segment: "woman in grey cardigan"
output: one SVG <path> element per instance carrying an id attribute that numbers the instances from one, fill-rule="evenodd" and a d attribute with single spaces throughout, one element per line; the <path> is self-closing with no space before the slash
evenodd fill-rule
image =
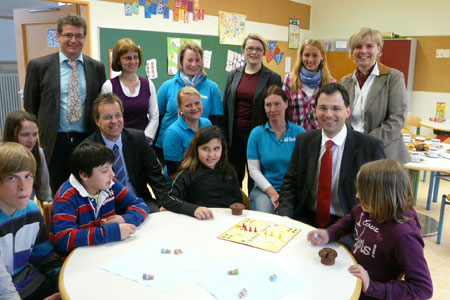
<path id="1" fill-rule="evenodd" d="M 354 130 L 366 133 L 382 139 L 384 143 L 386 158 L 394 159 L 402 163 L 410 162 L 410 156 L 402 139 L 401 130 L 405 124 L 407 112 L 407 101 L 404 75 L 399 71 L 381 64 L 378 60 L 382 53 L 383 41 L 379 31 L 368 28 L 364 28 L 350 37 L 350 55 L 358 66 L 356 71 L 343 77 L 340 83 L 348 90 L 352 112 L 351 117 L 346 121 Z"/>

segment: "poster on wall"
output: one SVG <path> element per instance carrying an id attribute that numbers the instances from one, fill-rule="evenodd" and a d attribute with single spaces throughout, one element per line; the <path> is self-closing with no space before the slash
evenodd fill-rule
<path id="1" fill-rule="evenodd" d="M 289 25 L 288 49 L 297 49 L 299 48 L 300 38 L 300 20 L 298 19 L 290 18 Z"/>
<path id="2" fill-rule="evenodd" d="M 242 66 L 245 64 L 245 58 L 243 54 L 234 51 L 228 50 L 227 55 L 226 67 L 226 71 L 229 72 L 233 71 L 233 70 Z"/>
<path id="3" fill-rule="evenodd" d="M 201 46 L 201 40 L 199 39 L 175 38 L 177 37 L 167 37 L 167 41 L 168 69 L 168 75 L 175 75 L 177 72 L 178 53 L 181 46 L 186 43 L 193 42 L 194 42 Z"/>
<path id="4" fill-rule="evenodd" d="M 245 37 L 245 25 L 246 15 L 236 14 L 227 12 L 219 11 L 219 34 L 220 44 L 237 45 L 241 45 Z"/>

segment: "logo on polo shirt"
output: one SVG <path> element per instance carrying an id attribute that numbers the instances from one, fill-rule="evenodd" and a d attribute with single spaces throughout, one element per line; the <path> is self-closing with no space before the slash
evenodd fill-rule
<path id="1" fill-rule="evenodd" d="M 283 141 L 284 142 L 295 142 L 296 140 L 296 138 L 294 137 L 285 137 Z"/>

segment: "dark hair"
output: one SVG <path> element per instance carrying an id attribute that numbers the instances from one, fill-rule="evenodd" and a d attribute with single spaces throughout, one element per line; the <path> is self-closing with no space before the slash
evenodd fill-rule
<path id="1" fill-rule="evenodd" d="M 81 183 L 80 173 L 85 173 L 89 177 L 91 176 L 94 168 L 109 163 L 113 165 L 114 164 L 115 156 L 113 152 L 108 148 L 104 145 L 98 143 L 92 142 L 81 142 L 73 151 L 71 155 L 69 161 L 69 165 L 70 171 Z"/>
<path id="2" fill-rule="evenodd" d="M 276 85 L 272 85 L 267 88 L 265 93 L 265 97 L 262 103 L 262 111 L 265 112 L 265 102 L 266 98 L 272 95 L 277 95 L 281 97 L 282 97 L 283 101 L 287 103 L 288 104 L 287 108 L 285 112 L 285 117 L 286 121 L 292 121 L 292 116 L 291 107 L 288 101 L 287 95 L 286 94 L 281 87 L 280 87 Z M 266 113 L 264 113 L 263 116 L 264 124 L 269 120 Z"/>
<path id="3" fill-rule="evenodd" d="M 120 107 L 121 112 L 123 115 L 124 111 L 123 104 L 120 98 L 116 95 L 112 93 L 102 93 L 104 94 L 100 94 L 94 102 L 93 107 L 93 116 L 96 121 L 100 118 L 99 113 L 99 106 L 101 105 L 118 103 Z"/>
<path id="4" fill-rule="evenodd" d="M 32 114 L 25 111 L 13 111 L 8 114 L 5 121 L 3 135 L 3 142 L 14 142 L 18 143 L 18 135 L 22 127 L 22 121 L 29 121 L 35 123 L 37 127 L 37 118 Z M 39 150 L 39 140 L 37 140 L 35 145 L 31 151 L 35 159 L 36 163 L 36 173 L 34 182 L 33 187 L 36 190 L 41 187 L 41 162 Z"/>
<path id="5" fill-rule="evenodd" d="M 67 15 L 60 18 L 58 20 L 57 30 L 59 34 L 62 34 L 64 24 L 65 25 L 71 25 L 75 27 L 82 27 L 85 36 L 87 33 L 87 28 L 86 21 L 80 16 L 71 14 L 67 14 Z"/>
<path id="6" fill-rule="evenodd" d="M 178 170 L 188 170 L 193 173 L 197 172 L 200 169 L 201 163 L 198 156 L 198 148 L 202 145 L 206 144 L 213 139 L 217 139 L 220 140 L 222 147 L 222 152 L 221 157 L 218 163 L 216 164 L 215 169 L 221 171 L 225 176 L 226 180 L 230 180 L 235 173 L 233 168 L 228 160 L 227 149 L 227 145 L 224 137 L 220 129 L 216 126 L 207 126 L 199 129 L 192 140 L 190 145 L 187 151 L 185 159 L 182 162 Z"/>
<path id="7" fill-rule="evenodd" d="M 325 85 L 320 88 L 316 96 L 316 106 L 318 103 L 319 98 L 322 93 L 329 95 L 333 94 L 336 92 L 340 92 L 344 101 L 344 104 L 346 108 L 350 106 L 350 102 L 348 93 L 346 89 L 341 85 L 336 83 L 332 83 Z"/>
<path id="8" fill-rule="evenodd" d="M 115 45 L 113 51 L 113 57 L 112 61 L 111 66 L 114 71 L 121 71 L 122 67 L 120 63 L 120 58 L 129 51 L 132 51 L 137 53 L 139 58 L 139 63 L 138 68 L 142 66 L 143 60 L 143 52 L 141 49 L 132 39 L 128 38 L 123 38 L 118 41 Z"/>
<path id="9" fill-rule="evenodd" d="M 413 207 L 413 197 L 409 175 L 407 170 L 398 161 L 387 159 L 383 159 L 364 164 L 360 169 L 356 179 L 356 188 L 360 198 L 360 202 L 362 206 L 367 208 L 370 214 L 370 218 L 380 223 L 393 221 L 399 223 L 406 223 L 410 221 L 410 218 L 406 216 L 406 212 Z"/>

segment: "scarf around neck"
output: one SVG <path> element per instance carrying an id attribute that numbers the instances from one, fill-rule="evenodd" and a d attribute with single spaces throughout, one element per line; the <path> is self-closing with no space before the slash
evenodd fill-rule
<path id="1" fill-rule="evenodd" d="M 197 73 L 195 76 L 189 76 L 181 70 L 180 73 L 180 77 L 183 82 L 186 86 L 190 86 L 195 88 L 198 85 L 202 82 L 205 76 L 202 73 L 202 72 Z"/>
<path id="2" fill-rule="evenodd" d="M 322 70 L 320 69 L 319 68 L 318 72 L 313 72 L 308 70 L 304 67 L 302 67 L 300 73 L 300 79 L 302 83 L 313 89 L 317 88 L 321 83 L 322 79 Z"/>

